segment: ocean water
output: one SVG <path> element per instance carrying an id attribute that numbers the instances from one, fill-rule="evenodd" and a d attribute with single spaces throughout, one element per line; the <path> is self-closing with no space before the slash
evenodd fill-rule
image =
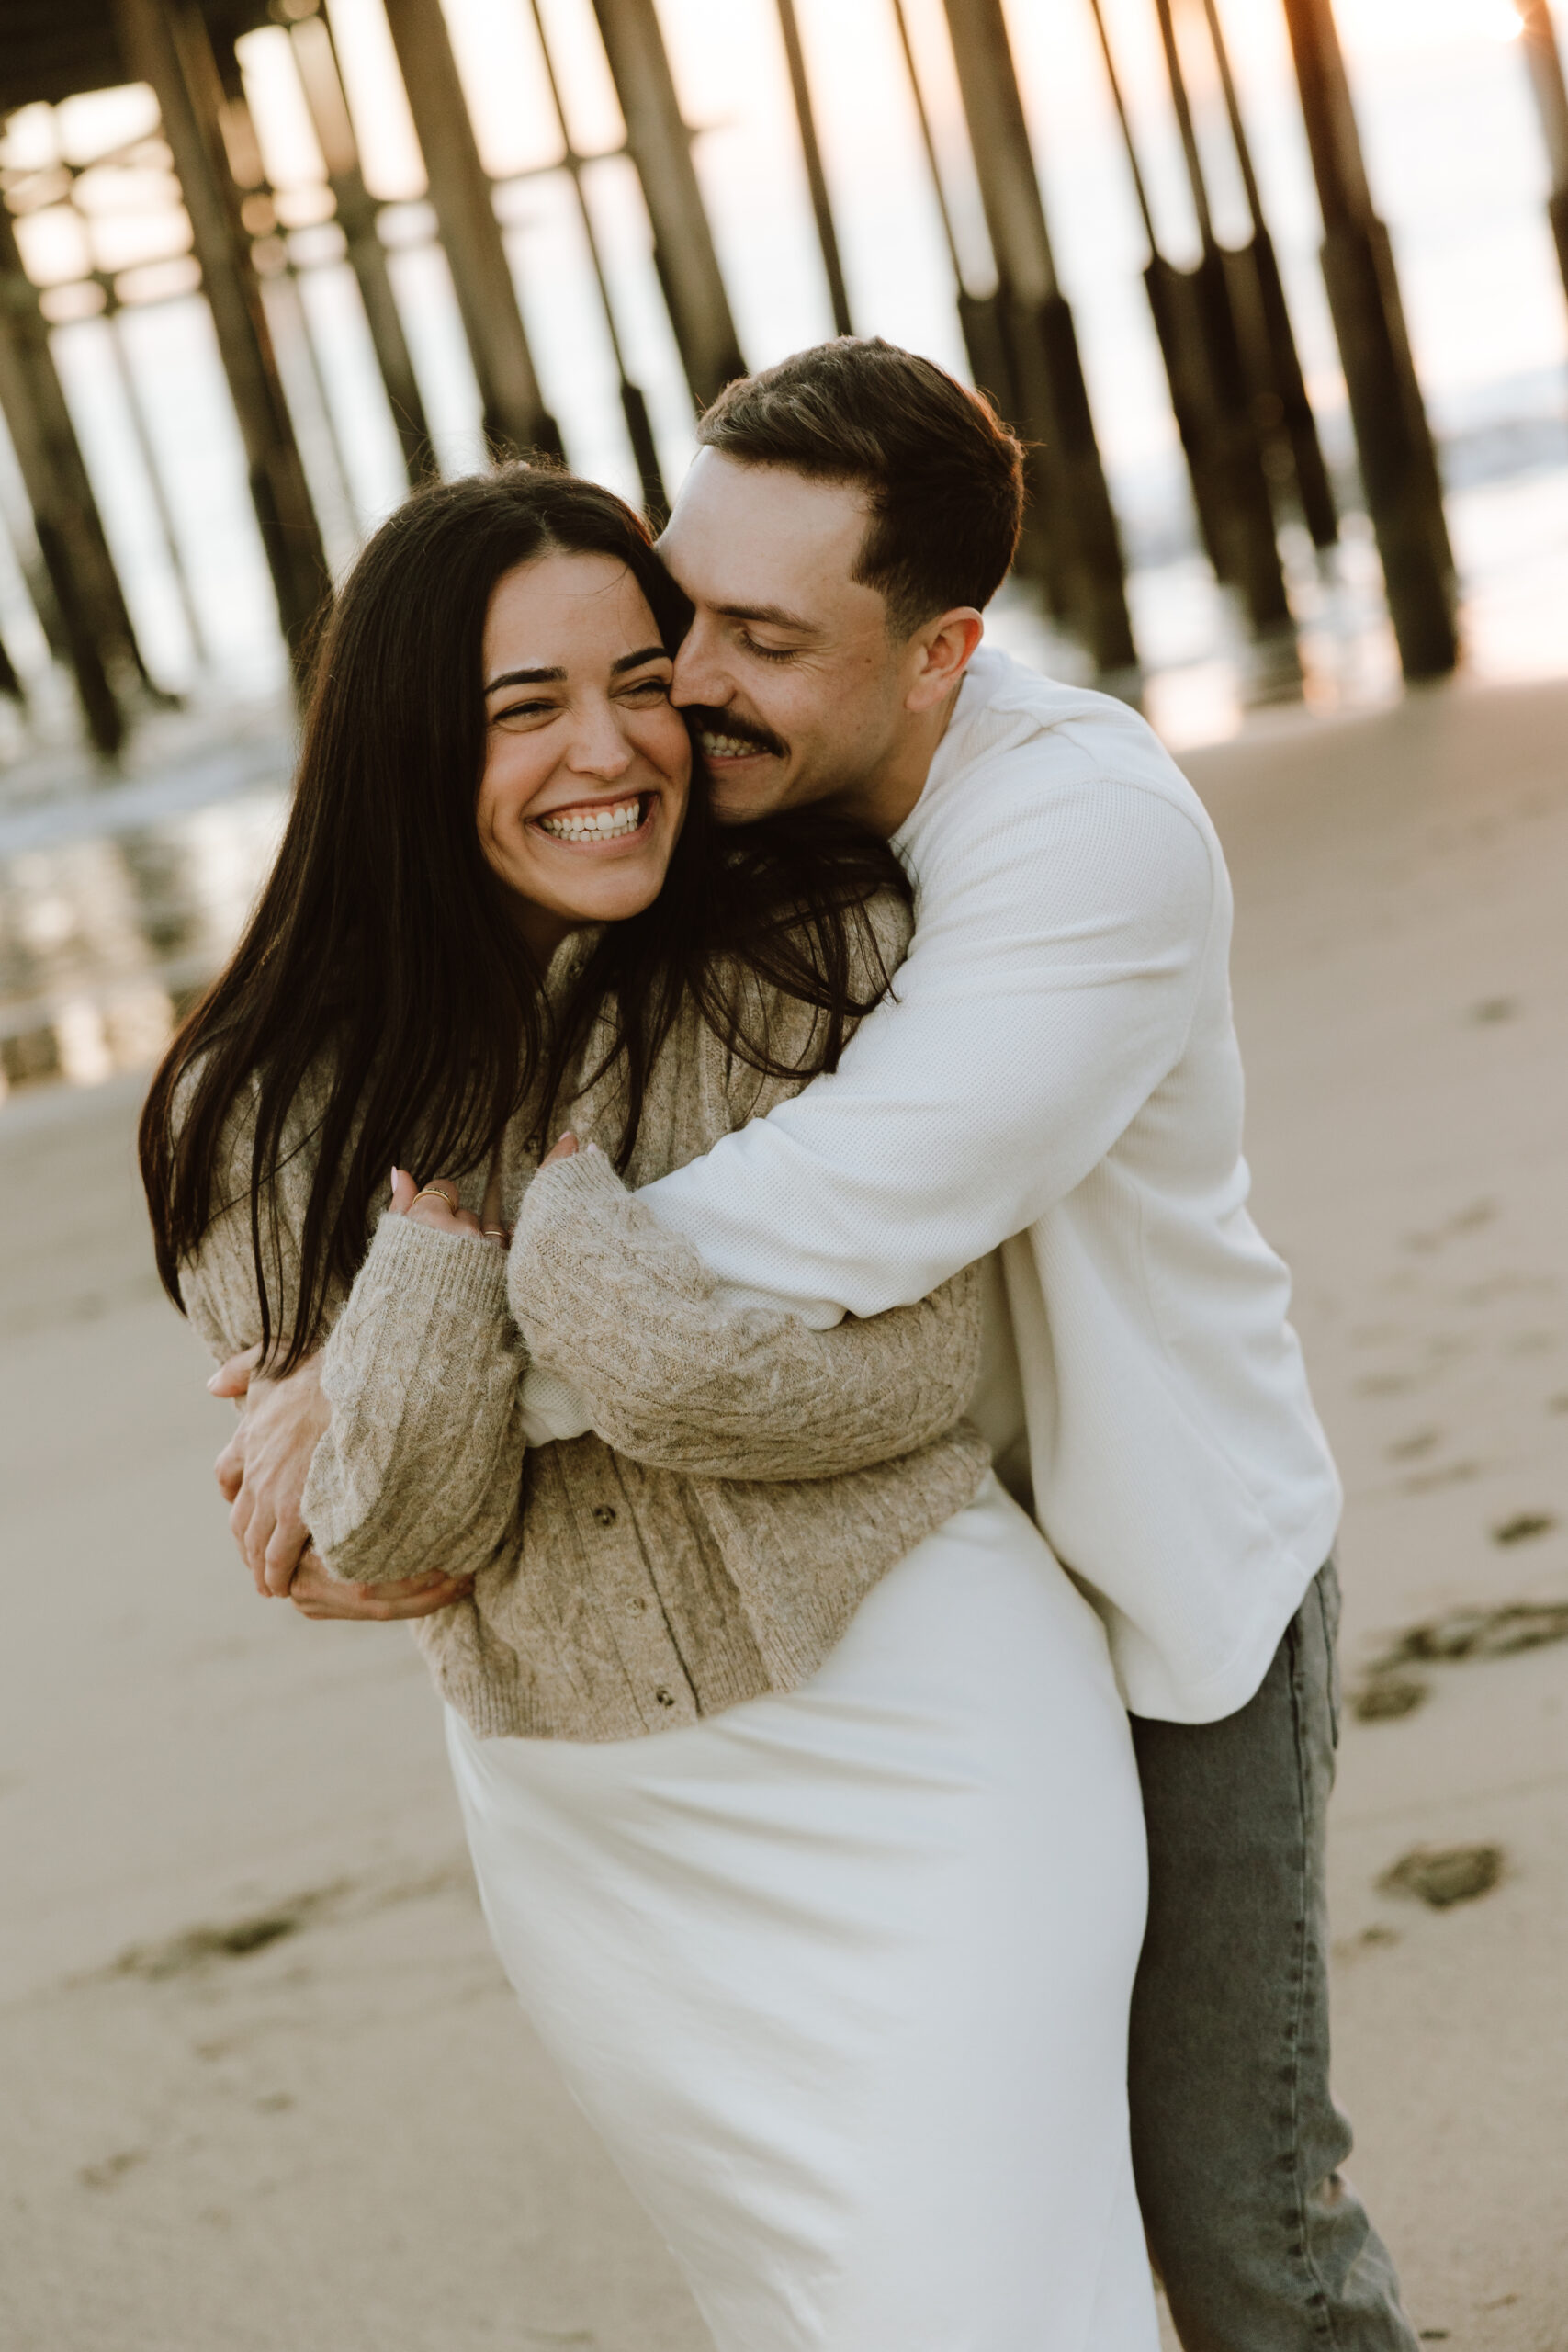
<path id="1" fill-rule="evenodd" d="M 0 703 L 0 1074 L 14 1097 L 59 1077 L 84 1083 L 144 1062 L 231 942 L 276 834 L 291 757 L 282 648 L 206 304 L 180 287 L 182 228 L 152 173 L 130 201 L 101 173 L 80 183 L 96 261 L 176 290 L 105 316 L 70 317 L 82 232 L 67 220 L 27 222 L 28 266 L 51 290 L 59 366 L 150 668 L 188 707 L 143 724 L 118 779 L 93 769 L 25 590 L 28 527 L 10 449 L 0 439 L 0 632 L 33 697 L 27 715 Z M 1568 308 L 1546 223 L 1547 166 L 1506 0 L 1339 0 L 1374 196 L 1393 232 L 1416 361 L 1444 457 L 1469 669 L 1483 677 L 1535 676 L 1568 668 Z M 1084 0 L 1016 0 L 1009 13 L 1063 284 L 1074 306 L 1100 442 L 1132 563 L 1130 596 L 1152 718 L 1176 748 L 1235 731 L 1256 689 L 1236 614 L 1202 563 L 1139 271 L 1147 253 Z M 542 385 L 576 468 L 636 493 L 608 335 L 523 0 L 445 0 Z M 832 332 L 771 0 L 660 0 L 660 11 L 743 350 L 757 366 Z M 288 232 L 289 272 L 268 289 L 272 328 L 331 561 L 339 571 L 404 487 L 400 454 L 338 231 L 319 220 L 321 167 L 281 27 L 241 45 L 249 96 Z M 952 272 L 888 0 L 797 0 L 855 322 L 963 369 Z M 1276 0 L 1232 0 L 1223 8 L 1309 384 L 1329 455 L 1350 499 L 1343 542 L 1327 565 L 1286 541 L 1308 703 L 1326 710 L 1387 698 L 1399 684 L 1369 526 L 1354 508 L 1353 451 L 1318 263 L 1315 206 Z M 479 401 L 377 0 L 328 0 L 368 180 L 383 200 L 393 277 L 443 472 L 479 463 Z M 651 266 L 649 230 L 586 0 L 540 0 L 582 175 L 628 371 L 648 395 L 667 482 L 677 484 L 693 448 L 691 409 Z M 1107 0 L 1163 250 L 1187 261 L 1196 242 L 1148 0 Z M 987 286 L 988 255 L 937 0 L 906 0 L 961 265 L 975 291 Z M 11 119 L 3 161 L 34 169 L 61 139 L 78 164 L 138 124 L 134 96 Z M 1239 187 L 1190 0 L 1182 21 L 1219 233 L 1242 233 Z M 997 611 L 995 634 L 1043 667 L 1082 669 L 1021 591 Z"/>

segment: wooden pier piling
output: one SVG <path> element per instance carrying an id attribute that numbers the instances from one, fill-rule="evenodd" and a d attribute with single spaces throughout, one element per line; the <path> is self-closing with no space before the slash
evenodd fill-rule
<path id="1" fill-rule="evenodd" d="M 1286 640 L 1293 632 L 1259 431 L 1233 300 L 1231 273 L 1215 234 L 1193 117 L 1177 39 L 1171 0 L 1154 0 L 1168 79 L 1201 242 L 1201 256 L 1192 277 L 1193 319 L 1201 343 L 1214 464 L 1214 534 L 1219 547 L 1218 575 L 1236 586 L 1244 600 L 1254 640 Z"/>
<path id="2" fill-rule="evenodd" d="M 1146 180 L 1100 0 L 1089 0 L 1105 70 L 1149 255 L 1143 277 L 1188 474 L 1201 540 L 1216 577 L 1234 583 L 1225 472 L 1226 454 L 1212 374 L 1210 342 L 1201 318 L 1199 273 L 1179 267 L 1162 249 Z"/>
<path id="3" fill-rule="evenodd" d="M 424 163 L 429 188 L 479 389 L 487 440 L 521 455 L 536 449 L 558 457 L 563 451 L 558 427 L 546 408 L 525 335 L 518 299 L 494 206 L 491 184 L 483 168 L 439 0 L 387 0 L 386 11 Z"/>
<path id="4" fill-rule="evenodd" d="M 430 432 L 378 228 L 378 208 L 366 187 L 330 28 L 324 17 L 313 9 L 291 20 L 290 32 L 297 67 L 325 164 L 350 266 L 357 282 L 373 348 L 398 435 L 406 475 L 412 488 L 419 486 L 432 468 Z"/>
<path id="5" fill-rule="evenodd" d="M 1551 180 L 1548 209 L 1564 288 L 1568 293 L 1568 85 L 1549 0 L 1514 0 L 1524 27 L 1522 47 L 1547 151 Z"/>
<path id="6" fill-rule="evenodd" d="M 1252 383 L 1254 413 L 1269 458 L 1271 484 L 1288 487 L 1317 549 L 1324 550 L 1336 544 L 1338 535 L 1337 505 L 1307 390 L 1274 245 L 1266 220 L 1253 159 L 1216 0 L 1204 0 L 1204 15 L 1252 230 L 1249 243 L 1225 258 L 1243 348 Z"/>
<path id="7" fill-rule="evenodd" d="M 892 1 L 909 89 L 953 277 L 956 306 L 972 381 L 987 395 L 1000 416 L 1011 419 L 1019 411 L 1000 317 L 998 291 L 977 296 L 967 283 L 903 0 Z"/>
<path id="8" fill-rule="evenodd" d="M 124 699 L 141 670 L 140 654 L 58 374 L 36 290 L 24 274 L 9 215 L 0 202 L 0 399 L 31 511 L 46 580 L 42 620 L 52 641 L 62 648 L 73 672 L 85 723 L 96 749 L 110 758 L 119 750 L 128 730 Z"/>
<path id="9" fill-rule="evenodd" d="M 1101 680 L 1130 686 L 1138 662 L 1126 601 L 1124 560 L 1092 420 L 1073 320 L 1056 277 L 1046 218 L 1000 0 L 943 0 L 986 219 L 998 269 L 999 307 L 1018 407 L 1010 420 L 1030 444 L 1034 495 L 1032 534 L 1042 539 L 1051 600 L 1089 651 Z"/>
<path id="10" fill-rule="evenodd" d="M 594 12 L 626 126 L 627 147 L 640 181 L 653 232 L 653 259 L 692 396 L 698 412 L 710 405 L 726 385 L 746 371 L 691 153 L 691 135 L 682 118 L 653 0 L 593 0 Z"/>
<path id="11" fill-rule="evenodd" d="M 775 0 L 818 244 L 837 335 L 851 335 L 854 333 L 828 184 L 817 131 L 814 108 L 794 0 Z"/>
<path id="12" fill-rule="evenodd" d="M 205 18 L 192 0 L 115 0 L 122 46 L 135 72 L 153 88 L 192 227 L 194 245 L 244 446 L 252 496 L 275 589 L 282 630 L 299 677 L 314 617 L 330 594 L 330 574 L 282 387 L 247 235 L 239 215 L 239 191 L 227 162 L 221 130 L 222 85 Z"/>
<path id="13" fill-rule="evenodd" d="M 1344 371 L 1365 492 L 1383 569 L 1388 603 L 1404 673 L 1411 681 L 1437 677 L 1451 672 L 1458 660 L 1454 569 L 1433 441 L 1411 355 L 1390 239 L 1372 205 L 1348 84 L 1330 0 L 1282 0 L 1325 229 L 1322 265 Z"/>

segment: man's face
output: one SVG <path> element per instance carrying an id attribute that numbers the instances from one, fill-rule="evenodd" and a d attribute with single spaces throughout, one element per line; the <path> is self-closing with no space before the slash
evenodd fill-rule
<path id="1" fill-rule="evenodd" d="M 850 576 L 868 524 L 867 502 L 856 487 L 810 481 L 788 469 L 742 464 L 705 447 L 698 452 L 660 545 L 660 555 L 694 607 L 694 620 L 676 659 L 671 699 L 696 715 L 719 818 L 740 823 L 783 808 L 825 802 L 863 817 L 875 813 L 878 778 L 897 755 L 910 722 L 905 700 L 919 656 L 889 636 L 883 595 Z"/>

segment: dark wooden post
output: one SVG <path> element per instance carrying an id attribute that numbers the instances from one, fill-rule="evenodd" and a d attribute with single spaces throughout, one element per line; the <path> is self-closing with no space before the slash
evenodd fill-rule
<path id="1" fill-rule="evenodd" d="M 1089 0 L 1150 257 L 1143 275 L 1189 477 L 1201 538 L 1217 577 L 1226 578 L 1226 536 L 1224 525 L 1224 500 L 1207 351 L 1198 311 L 1196 280 L 1192 273 L 1179 268 L 1161 250 L 1147 187 L 1100 0 Z"/>
<path id="2" fill-rule="evenodd" d="M 360 536 L 344 449 L 286 235 L 278 234 L 261 149 L 236 52 L 229 44 L 212 53 L 221 93 L 220 131 L 231 178 L 241 194 L 241 220 L 254 239 L 249 253 L 261 282 L 264 304 L 286 398 L 297 430 L 304 415 L 319 423 L 321 436 L 314 481 L 307 467 L 306 481 L 326 543 L 336 534 L 355 548 Z M 259 232 L 244 220 L 251 198 L 262 197 L 268 228 Z"/>
<path id="3" fill-rule="evenodd" d="M 1390 610 L 1404 676 L 1415 681 L 1448 674 L 1458 661 L 1454 573 L 1435 449 L 1411 355 L 1390 240 L 1373 208 L 1330 0 L 1283 0 L 1325 230 L 1322 264 L 1344 370 L 1365 492 L 1382 564 Z"/>
<path id="4" fill-rule="evenodd" d="M 397 430 L 409 483 L 418 487 L 431 467 L 431 444 L 429 429 L 378 225 L 378 208 L 366 187 L 330 30 L 324 17 L 314 12 L 293 23 L 290 29 L 300 80 L 325 162 L 348 256 L 357 282 L 375 353 Z"/>
<path id="5" fill-rule="evenodd" d="M 31 510 L 53 611 L 41 614 L 51 638 L 61 639 L 73 673 L 85 719 L 96 746 L 108 757 L 118 752 L 128 729 L 120 695 L 141 670 L 134 637 L 54 362 L 37 295 L 22 269 L 9 216 L 0 202 L 0 398 Z"/>
<path id="6" fill-rule="evenodd" d="M 562 455 L 559 428 L 544 405 L 495 209 L 491 184 L 483 169 L 439 0 L 387 0 L 386 11 L 423 155 L 434 206 L 480 391 L 487 437 L 521 454 L 535 449 Z"/>
<path id="7" fill-rule="evenodd" d="M 531 11 L 562 146 L 563 162 L 571 183 L 618 381 L 623 414 L 637 470 L 645 514 L 660 529 L 668 519 L 670 509 L 645 395 L 628 375 L 610 288 L 591 209 L 582 183 L 583 160 L 573 148 L 547 26 L 538 0 L 531 0 Z"/>
<path id="8" fill-rule="evenodd" d="M 653 0 L 593 0 L 594 12 L 626 129 L 627 148 L 639 175 L 653 232 L 655 265 L 692 395 L 699 412 L 711 404 L 727 384 L 746 372 L 691 153 L 691 135 L 682 119 Z"/>
<path id="9" fill-rule="evenodd" d="M 1568 89 L 1549 0 L 1514 0 L 1524 27 L 1523 49 L 1548 153 L 1551 182 L 1548 208 L 1565 288 L 1568 292 Z"/>
<path id="10" fill-rule="evenodd" d="M 1094 431 L 1071 312 L 1057 282 L 1045 215 L 1000 0 L 945 0 L 945 9 L 987 222 L 998 268 L 1001 306 L 1020 412 L 1011 420 L 1035 447 L 1033 469 L 1048 560 L 1058 576 L 1055 601 L 1088 648 L 1101 676 L 1123 679 L 1136 669 L 1120 539 Z"/>
<path id="11" fill-rule="evenodd" d="M 988 398 L 1000 415 L 1010 419 L 1019 412 L 1001 325 L 998 292 L 978 296 L 970 291 L 965 277 L 903 2 L 892 1 L 913 104 L 952 269 L 962 334 L 973 381 Z"/>
<path id="12" fill-rule="evenodd" d="M 239 192 L 226 161 L 220 129 L 221 83 L 205 20 L 192 0 L 115 0 L 125 52 L 138 76 L 151 84 L 158 98 L 164 127 L 192 225 L 195 249 L 246 453 L 251 492 L 273 581 L 283 631 L 299 675 L 313 618 L 330 594 L 330 576 L 281 383 L 246 232 L 239 217 Z"/>
<path id="13" fill-rule="evenodd" d="M 1303 519 L 1320 551 L 1335 544 L 1338 536 L 1337 506 L 1307 391 L 1274 245 L 1268 225 L 1216 0 L 1203 0 L 1206 21 L 1252 227 L 1250 245 L 1227 258 L 1239 319 L 1249 343 L 1256 413 L 1264 437 L 1291 480 Z"/>
<path id="14" fill-rule="evenodd" d="M 1217 462 L 1216 530 L 1222 544 L 1221 577 L 1234 582 L 1245 599 L 1254 638 L 1281 639 L 1293 630 L 1276 536 L 1268 481 L 1263 469 L 1261 438 L 1255 420 L 1225 260 L 1214 233 L 1201 155 L 1175 31 L 1171 0 L 1155 0 L 1169 87 L 1202 247 L 1194 280 L 1195 310 L 1211 393 Z"/>
<path id="15" fill-rule="evenodd" d="M 815 114 L 794 0 L 776 0 L 777 7 L 817 233 L 827 280 L 836 334 L 848 335 L 854 334 L 823 161 L 816 128 Z"/>

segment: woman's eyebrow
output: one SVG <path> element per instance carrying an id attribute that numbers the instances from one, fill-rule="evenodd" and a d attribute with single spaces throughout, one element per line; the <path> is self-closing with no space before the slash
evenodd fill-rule
<path id="1" fill-rule="evenodd" d="M 513 670 L 498 675 L 488 683 L 485 689 L 487 695 L 503 687 L 513 685 L 565 682 L 567 675 L 565 669 L 558 667 L 543 667 Z"/>
<path id="2" fill-rule="evenodd" d="M 513 670 L 500 674 L 489 681 L 484 690 L 487 695 L 500 689 L 516 685 L 565 683 L 568 673 L 563 667 L 536 667 Z M 671 659 L 667 648 L 660 642 L 621 656 L 611 664 L 611 675 L 618 675 L 652 661 Z"/>

